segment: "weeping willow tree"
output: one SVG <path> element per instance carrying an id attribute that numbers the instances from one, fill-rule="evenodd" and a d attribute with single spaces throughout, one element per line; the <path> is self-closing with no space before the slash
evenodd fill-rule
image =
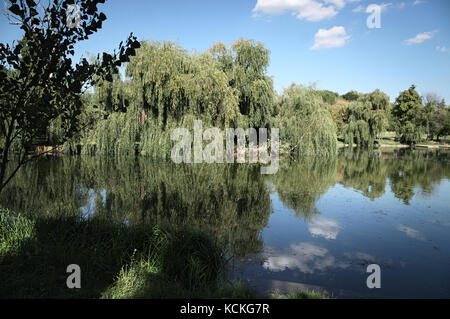
<path id="1" fill-rule="evenodd" d="M 131 86 L 130 81 L 122 81 L 120 75 L 115 75 L 111 81 L 102 80 L 97 83 L 94 88 L 94 94 L 86 93 L 84 108 L 79 120 L 80 124 L 83 128 L 74 139 L 66 143 L 64 147 L 66 153 L 78 153 L 79 151 L 83 154 L 100 154 L 111 155 L 115 154 L 130 155 L 135 155 L 136 146 L 140 133 L 138 118 L 138 109 L 136 104 L 132 103 Z M 80 150 L 77 145 L 82 146 Z"/>
<path id="2" fill-rule="evenodd" d="M 280 139 L 283 149 L 291 154 L 310 156 L 310 155 L 327 156 L 333 156 L 337 154 L 337 145 L 336 126 L 329 111 L 320 94 L 311 88 L 293 84 L 289 88 L 284 91 L 279 100 L 277 108 L 278 113 L 274 120 L 273 126 L 280 128 Z"/>
<path id="3" fill-rule="evenodd" d="M 269 60 L 270 51 L 261 43 L 246 39 L 241 39 L 232 43 L 231 48 L 227 48 L 222 42 L 217 43 L 209 49 L 209 53 L 218 63 L 219 68 L 227 74 L 230 86 L 237 90 L 239 99 L 239 110 L 245 119 L 244 123 L 241 123 L 242 127 L 261 128 L 268 128 L 275 103 L 275 93 L 273 87 L 273 82 L 271 78 L 267 76 L 267 69 L 270 59 Z"/>
<path id="4" fill-rule="evenodd" d="M 82 141 L 85 153 L 114 154 L 132 154 L 136 152 L 153 157 L 168 157 L 174 144 L 170 138 L 172 130 L 179 127 L 193 128 L 194 120 L 202 120 L 204 127 L 213 126 L 221 128 L 237 125 L 241 116 L 239 112 L 237 91 L 230 86 L 228 76 L 218 67 L 218 63 L 209 53 L 201 54 L 192 54 L 172 43 L 149 42 L 143 41 L 141 47 L 127 65 L 125 82 L 118 76 L 111 82 L 102 81 L 95 88 L 93 104 L 104 114 L 104 118 L 96 122 L 91 131 Z"/>
<path id="5" fill-rule="evenodd" d="M 323 92 L 316 91 L 298 86 L 294 86 L 287 90 L 277 105 L 272 79 L 266 75 L 270 52 L 260 43 L 250 40 L 240 39 L 228 47 L 222 43 L 218 43 L 202 54 L 190 53 L 172 42 L 149 42 L 143 41 L 135 56 L 130 59 L 125 72 L 126 80 L 116 75 L 112 82 L 100 81 L 95 88 L 90 107 L 86 108 L 86 118 L 94 121 L 88 133 L 81 136 L 77 142 L 83 146 L 82 152 L 113 155 L 138 153 L 155 158 L 168 158 L 175 143 L 170 137 L 173 130 L 180 127 L 193 130 L 194 120 L 201 120 L 204 128 L 213 127 L 224 128 L 231 127 L 254 128 L 265 128 L 276 127 L 280 129 L 281 139 L 291 153 L 306 155 L 336 155 L 336 127 L 323 99 Z M 77 148 L 73 145 L 68 145 L 69 151 Z"/>
<path id="6" fill-rule="evenodd" d="M 373 147 L 377 136 L 388 126 L 388 114 L 390 111 L 390 104 L 389 97 L 384 93 L 377 89 L 373 93 L 360 95 L 357 101 L 350 103 L 347 109 L 346 119 L 346 123 L 343 128 L 344 142 L 351 147 L 354 144 L 365 147 Z"/>
<path id="7" fill-rule="evenodd" d="M 166 129 L 183 121 L 183 116 L 188 114 L 200 117 L 213 125 L 224 126 L 235 120 L 237 113 L 236 94 L 228 85 L 228 77 L 216 67 L 216 63 L 208 54 L 196 55 L 190 54 L 183 49 L 170 42 L 166 43 L 156 43 L 143 42 L 142 47 L 135 58 L 131 59 L 126 71 L 127 76 L 131 78 L 132 95 L 137 104 L 142 105 L 143 110 L 151 117 L 155 118 L 158 125 L 161 129 Z"/>

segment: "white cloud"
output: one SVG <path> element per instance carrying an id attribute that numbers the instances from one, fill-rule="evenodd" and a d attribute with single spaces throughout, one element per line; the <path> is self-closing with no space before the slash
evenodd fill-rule
<path id="1" fill-rule="evenodd" d="M 341 9 L 346 5 L 345 0 L 324 0 L 326 4 L 331 4 L 335 6 L 339 9 Z"/>
<path id="2" fill-rule="evenodd" d="M 252 10 L 255 14 L 262 13 L 272 15 L 277 15 L 289 11 L 299 19 L 305 19 L 309 21 L 320 21 L 324 19 L 328 19 L 334 17 L 342 7 L 341 6 L 345 5 L 345 0 L 326 0 L 322 1 L 316 0 L 257 0 L 256 6 Z"/>
<path id="3" fill-rule="evenodd" d="M 423 42 L 432 38 L 436 32 L 437 31 L 433 31 L 429 32 L 425 32 L 417 34 L 415 37 L 408 39 L 404 41 L 406 45 L 419 44 Z"/>
<path id="4" fill-rule="evenodd" d="M 365 8 L 363 7 L 365 6 L 359 5 L 353 9 L 352 12 L 362 12 Z"/>
<path id="5" fill-rule="evenodd" d="M 401 3 L 396 3 L 395 5 L 392 3 L 383 3 L 379 6 L 381 6 L 381 10 L 382 12 L 386 12 L 387 11 L 389 7 L 391 7 L 395 9 L 402 9 L 406 7 L 406 3 L 404 2 L 399 2 Z"/>
<path id="6" fill-rule="evenodd" d="M 381 5 L 380 3 L 381 11 L 382 12 L 386 12 L 388 9 L 388 7 L 392 6 L 392 3 L 382 3 Z"/>
<path id="7" fill-rule="evenodd" d="M 419 231 L 401 224 L 400 223 L 397 227 L 398 230 L 406 234 L 408 237 L 423 241 L 426 240 L 426 237 Z"/>
<path id="8" fill-rule="evenodd" d="M 315 237 L 319 236 L 323 237 L 327 239 L 336 239 L 339 232 L 340 228 L 339 224 L 335 221 L 333 220 L 319 216 L 314 218 L 312 222 L 309 225 L 309 232 Z"/>
<path id="9" fill-rule="evenodd" d="M 353 9 L 352 8 L 352 12 L 357 12 L 355 13 L 364 12 L 370 13 L 374 11 L 373 10 L 372 8 L 375 6 L 379 6 L 381 10 L 381 12 L 385 12 L 389 9 L 388 8 L 392 6 L 392 3 L 383 3 L 379 4 L 370 4 L 366 7 L 362 6 L 364 5 L 359 5 Z M 396 5 L 397 8 L 401 9 L 405 7 L 405 3 L 403 2 Z M 369 9 L 370 7 L 370 11 Z"/>
<path id="10" fill-rule="evenodd" d="M 351 265 L 349 263 L 336 260 L 336 258 L 329 253 L 327 249 L 312 243 L 304 242 L 296 245 L 292 245 L 288 251 L 280 252 L 276 253 L 272 256 L 268 257 L 262 266 L 265 268 L 275 272 L 283 271 L 287 268 L 293 270 L 298 270 L 304 273 L 309 273 L 311 274 L 317 271 L 324 271 L 327 269 L 339 268 L 343 269 L 347 268 Z"/>
<path id="11" fill-rule="evenodd" d="M 420 4 L 425 2 L 421 0 L 416 0 L 413 2 L 413 6 L 419 5 Z"/>
<path id="12" fill-rule="evenodd" d="M 327 29 L 319 29 L 315 36 L 315 40 L 314 45 L 309 49 L 316 50 L 340 47 L 344 46 L 348 41 L 350 37 L 346 32 L 344 26 L 335 26 L 330 29 L 326 30 Z"/>
<path id="13" fill-rule="evenodd" d="M 442 46 L 436 46 L 436 49 L 437 51 L 445 53 L 450 52 L 450 49 L 446 48 L 448 47 Z"/>

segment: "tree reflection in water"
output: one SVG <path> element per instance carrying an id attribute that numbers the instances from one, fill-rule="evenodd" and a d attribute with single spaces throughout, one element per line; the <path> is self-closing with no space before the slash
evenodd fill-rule
<path id="1" fill-rule="evenodd" d="M 170 163 L 155 163 L 144 158 L 124 157 L 113 158 L 89 157 L 44 158 L 23 168 L 0 196 L 1 206 L 17 211 L 51 215 L 64 214 L 85 214 L 98 218 L 107 218 L 126 223 L 140 223 L 145 222 L 195 225 L 215 234 L 218 240 L 228 245 L 230 256 L 242 256 L 260 251 L 264 245 L 260 234 L 266 226 L 271 213 L 270 184 L 274 186 L 280 200 L 300 217 L 308 221 L 321 212 L 316 209 L 316 202 L 329 188 L 337 183 L 353 188 L 372 200 L 382 197 L 388 184 L 394 195 L 407 205 L 415 193 L 432 194 L 434 186 L 444 178 L 450 179 L 449 152 L 443 151 L 378 150 L 374 151 L 341 151 L 338 156 L 329 158 L 311 157 L 300 158 L 297 162 L 282 161 L 279 172 L 272 176 L 262 176 L 257 165 L 237 164 L 230 165 L 222 164 L 177 165 Z M 337 230 L 325 222 L 328 230 L 324 236 L 332 236 Z M 317 234 L 322 231 L 316 227 L 310 231 Z"/>

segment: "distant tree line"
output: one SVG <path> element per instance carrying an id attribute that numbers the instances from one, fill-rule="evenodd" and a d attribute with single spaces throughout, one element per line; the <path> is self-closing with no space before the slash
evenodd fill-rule
<path id="1" fill-rule="evenodd" d="M 400 143 L 413 145 L 426 140 L 430 141 L 435 140 L 439 141 L 443 137 L 450 135 L 450 109 L 445 100 L 432 93 L 423 98 L 416 90 L 415 84 L 408 89 L 400 93 L 394 103 L 390 103 L 389 98 L 386 94 L 378 90 L 368 94 L 351 91 L 341 96 L 348 103 L 345 107 L 338 110 L 334 109 L 335 121 L 340 124 L 340 131 L 346 143 L 353 143 L 359 146 L 372 146 L 379 134 L 387 130 L 395 132 Z"/>

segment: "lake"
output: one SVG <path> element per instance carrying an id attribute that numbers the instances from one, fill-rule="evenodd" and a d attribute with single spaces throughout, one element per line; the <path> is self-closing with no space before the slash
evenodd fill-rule
<path id="1" fill-rule="evenodd" d="M 242 164 L 187 164 L 181 165 L 153 162 L 143 157 L 133 158 L 122 157 L 108 158 L 81 156 L 43 158 L 22 168 L 0 197 L 1 205 L 14 211 L 50 215 L 76 213 L 85 218 L 109 218 L 125 224 L 148 222 L 192 225 L 213 233 L 219 241 L 228 247 L 228 254 L 231 259 L 231 277 L 241 279 L 261 294 L 283 293 L 299 289 L 311 289 L 324 292 L 333 297 L 438 298 L 450 298 L 450 151 L 434 150 L 385 149 L 373 151 L 341 150 L 337 157 L 328 159 L 308 157 L 292 161 L 282 160 L 277 175 L 261 175 L 258 165 Z M 367 268 L 371 264 L 378 264 L 381 270 L 381 288 L 369 289 L 366 284 Z"/>

